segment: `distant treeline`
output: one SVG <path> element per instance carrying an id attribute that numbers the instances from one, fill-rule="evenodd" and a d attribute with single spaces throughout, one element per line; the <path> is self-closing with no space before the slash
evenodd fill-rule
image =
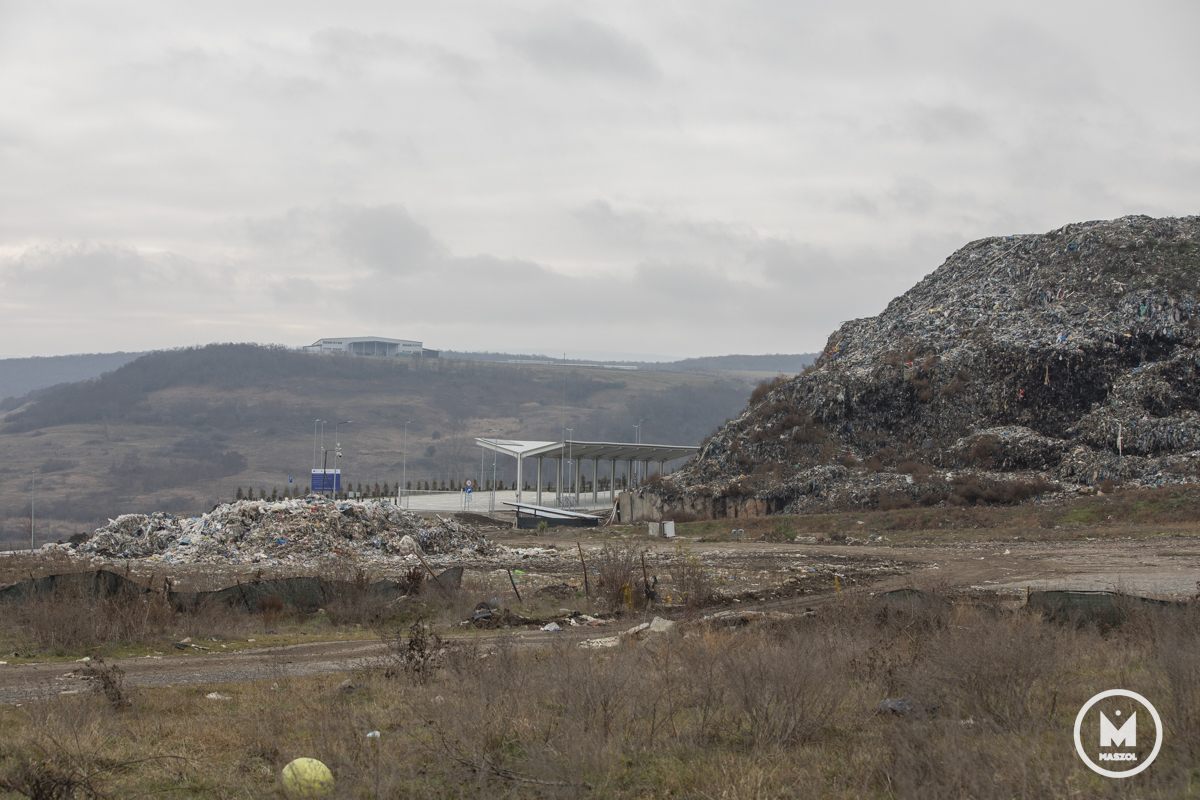
<path id="1" fill-rule="evenodd" d="M 693 358 L 678 361 L 644 365 L 644 368 L 652 368 L 668 371 L 722 370 L 741 371 L 775 372 L 789 374 L 798 374 L 814 362 L 818 354 L 814 353 L 799 354 L 733 355 Z"/>
<path id="2" fill-rule="evenodd" d="M 602 361 L 591 359 L 581 359 L 591 363 L 616 366 L 635 366 L 641 369 L 679 372 L 709 370 L 772 372 L 798 374 L 815 361 L 817 353 L 795 354 L 731 355 L 693 358 L 664 362 Z M 448 359 L 502 362 L 517 361 L 556 361 L 560 359 L 540 354 L 517 354 L 497 352 L 462 352 L 443 350 L 440 357 Z"/>
<path id="3" fill-rule="evenodd" d="M 35 391 L 59 384 L 72 383 L 96 377 L 120 367 L 140 357 L 143 353 L 113 353 L 68 355 L 62 356 L 0 359 L 0 398 L 18 398 Z"/>
<path id="4" fill-rule="evenodd" d="M 175 425 L 188 429 L 236 432 L 253 428 L 271 435 L 274 430 L 312 424 L 313 417 L 334 418 L 340 397 L 360 391 L 382 390 L 420 397 L 446 420 L 523 415 L 522 406 L 532 402 L 551 407 L 565 401 L 571 408 L 575 439 L 626 441 L 631 437 L 629 421 L 647 418 L 646 439 L 677 444 L 694 444 L 746 404 L 747 388 L 734 382 L 629 391 L 623 407 L 582 411 L 597 392 L 626 389 L 625 375 L 571 370 L 562 373 L 517 365 L 459 361 L 357 358 L 303 354 L 287 348 L 246 344 L 222 344 L 150 353 L 96 379 L 46 389 L 31 406 L 9 416 L 3 433 L 23 433 L 59 425 L 93 423 Z M 150 486 L 161 482 L 153 475 L 157 469 L 173 475 L 180 469 L 168 465 L 190 461 L 197 477 L 237 473 L 237 454 L 217 447 L 203 451 L 160 453 L 157 463 L 117 465 L 113 468 Z M 179 387 L 217 389 L 151 400 L 152 393 Z M 273 399 L 253 400 L 258 389 L 290 394 L 296 401 Z M 541 434 L 555 440 L 562 432 L 548 430 Z M 162 485 L 174 484 L 163 475 Z"/>
<path id="5" fill-rule="evenodd" d="M 65 424 L 120 422 L 135 424 L 169 424 L 200 428 L 215 426 L 225 430 L 288 424 L 318 415 L 334 416 L 338 394 L 333 387 L 352 392 L 357 388 L 383 390 L 423 395 L 450 420 L 481 416 L 481 412 L 514 413 L 521 404 L 541 398 L 551 405 L 562 398 L 561 384 L 514 365 L 413 359 L 386 359 L 307 354 L 283 347 L 248 344 L 217 344 L 150 353 L 94 380 L 44 390 L 33 405 L 8 417 L 4 433 L 19 433 Z M 566 382 L 567 400 L 578 404 L 597 391 L 625 386 L 620 380 L 606 376 L 574 375 Z M 282 390 L 303 398 L 312 397 L 312 404 L 218 396 L 249 389 Z M 150 394 L 175 387 L 202 387 L 219 390 L 151 404 Z M 537 390 L 538 383 L 546 384 L 545 392 Z"/>

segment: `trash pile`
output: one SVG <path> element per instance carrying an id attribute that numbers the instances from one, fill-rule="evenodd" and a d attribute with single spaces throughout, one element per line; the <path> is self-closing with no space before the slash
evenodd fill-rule
<path id="1" fill-rule="evenodd" d="M 354 555 L 369 559 L 392 558 L 420 551 L 425 554 L 487 554 L 493 546 L 489 540 L 455 520 L 438 517 L 431 520 L 389 504 L 373 501 L 331 501 L 317 496 L 277 501 L 239 501 L 222 505 L 199 517 L 180 517 L 165 513 L 122 515 L 101 528 L 86 542 L 72 545 L 46 545 L 97 557 L 146 559 L 174 563 L 285 563 L 338 555 Z"/>
<path id="2" fill-rule="evenodd" d="M 718 430 L 691 466 L 664 482 L 653 499 L 665 514 L 672 509 L 719 517 L 749 503 L 768 513 L 879 507 L 881 502 L 935 505 L 953 500 L 964 481 L 977 479 L 996 486 L 1035 481 L 1077 490 L 1111 480 L 1136 488 L 1194 482 L 1200 474 L 1200 328 L 1200 218 L 1130 218 L 1071 224 L 1045 234 L 995 237 L 972 242 L 875 317 L 850 321 L 833 333 L 815 365 L 800 376 L 759 387 L 743 415 Z"/>

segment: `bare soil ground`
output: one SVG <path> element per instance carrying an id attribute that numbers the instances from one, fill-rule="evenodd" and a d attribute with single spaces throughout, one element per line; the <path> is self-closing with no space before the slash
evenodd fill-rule
<path id="1" fill-rule="evenodd" d="M 684 621 L 725 609 L 799 612 L 850 596 L 865 597 L 903 587 L 987 595 L 1016 605 L 1030 589 L 1112 590 L 1176 600 L 1194 597 L 1200 584 L 1200 533 L 1192 523 L 1062 531 L 1029 531 L 1001 536 L 993 530 L 983 539 L 968 531 L 930 538 L 918 532 L 867 544 L 789 543 L 641 539 L 626 530 L 624 539 L 648 547 L 647 574 L 662 576 L 658 600 L 643 611 L 629 612 L 604 626 L 568 628 L 558 633 L 541 631 L 539 622 L 490 633 L 476 632 L 453 617 L 443 620 L 442 634 L 448 637 L 514 637 L 523 647 L 611 635 L 656 616 Z M 302 676 L 342 672 L 365 666 L 384 655 L 387 646 L 377 638 L 317 642 L 273 647 L 244 644 L 235 653 L 206 640 L 209 651 L 162 649 L 162 654 L 116 659 L 131 686 L 158 686 L 255 681 L 279 675 Z M 581 597 L 582 579 L 577 542 L 592 559 L 597 545 L 615 540 L 612 536 L 580 537 L 554 532 L 543 536 L 503 533 L 497 539 L 514 550 L 507 559 L 469 565 L 464 609 L 478 600 L 500 599 L 504 606 L 533 619 L 561 616 L 563 611 L 597 612 L 595 602 Z M 77 673 L 80 665 L 72 662 L 10 663 L 0 667 L 0 702 L 13 703 L 48 694 L 82 691 L 86 685 Z M 701 564 L 720 591 L 708 606 L 698 609 L 675 602 L 671 565 L 689 557 Z M 578 590 L 573 601 L 538 596 L 539 589 L 564 584 Z M 523 600 L 518 604 L 508 578 L 510 568 Z"/>

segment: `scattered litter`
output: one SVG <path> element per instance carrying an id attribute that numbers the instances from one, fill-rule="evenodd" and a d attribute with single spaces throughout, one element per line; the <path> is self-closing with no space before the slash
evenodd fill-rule
<path id="1" fill-rule="evenodd" d="M 581 641 L 578 647 L 585 648 L 593 648 L 598 649 L 602 648 L 615 647 L 620 643 L 620 637 L 618 636 L 600 638 Z"/>
<path id="2" fill-rule="evenodd" d="M 229 696 L 223 695 L 217 692 L 211 692 L 205 696 L 206 699 L 215 700 L 230 700 L 233 699 Z"/>
<path id="3" fill-rule="evenodd" d="M 896 699 L 885 699 L 876 706 L 877 710 L 882 713 L 889 713 L 899 715 L 907 715 L 912 712 L 913 705 L 911 699 L 904 697 Z"/>
<path id="4" fill-rule="evenodd" d="M 541 629 L 542 631 L 551 632 L 562 632 L 562 627 L 556 622 L 551 622 L 544 625 Z"/>

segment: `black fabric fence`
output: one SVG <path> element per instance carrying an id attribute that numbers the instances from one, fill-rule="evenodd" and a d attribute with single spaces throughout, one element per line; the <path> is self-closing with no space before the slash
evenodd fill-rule
<path id="1" fill-rule="evenodd" d="M 269 598 L 278 597 L 286 607 L 304 611 L 314 611 L 329 601 L 365 593 L 369 597 L 385 602 L 413 593 L 413 588 L 420 589 L 420 583 L 383 580 L 368 584 L 342 580 L 329 580 L 313 577 L 292 577 L 237 582 L 232 586 L 213 591 L 187 592 L 166 591 L 168 602 L 178 611 L 192 611 L 211 604 L 240 608 L 252 612 L 257 611 L 261 602 Z M 156 590 L 107 569 L 91 572 L 67 573 L 26 580 L 0 589 L 0 603 L 15 603 L 66 593 L 105 598 L 146 594 Z M 439 574 L 435 581 L 425 581 L 443 589 L 453 589 L 461 585 L 462 567 L 453 567 Z"/>

